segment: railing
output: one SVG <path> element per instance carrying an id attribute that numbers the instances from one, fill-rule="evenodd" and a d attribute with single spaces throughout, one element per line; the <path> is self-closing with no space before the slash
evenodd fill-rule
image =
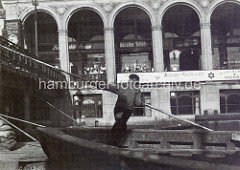
<path id="1" fill-rule="evenodd" d="M 37 57 L 28 53 L 27 50 L 23 49 L 23 48 L 18 46 L 15 44 L 0 36 L 0 60 L 1 68 L 6 70 L 12 72 L 25 76 L 37 79 L 40 78 L 47 80 L 58 80 L 58 81 L 62 80 L 66 80 L 66 78 L 64 74 L 58 69 L 53 66 L 52 66 L 37 59 Z"/>
<path id="2" fill-rule="evenodd" d="M 87 83 L 87 82 L 96 81 L 105 81 L 106 79 L 106 75 L 104 74 L 82 75 L 78 75 L 70 73 L 55 67 L 51 65 L 39 60 L 37 56 L 30 54 L 24 49 L 11 42 L 4 38 L 0 36 L 0 61 L 1 69 L 6 70 L 9 72 L 12 72 L 21 76 L 33 78 L 33 79 L 37 80 L 40 78 L 44 81 L 52 80 L 55 81 L 60 81 L 60 85 L 62 85 L 67 88 L 72 87 L 73 84 L 67 84 L 67 86 L 63 83 L 65 83 L 69 82 L 66 80 L 70 80 L 76 82 L 78 86 L 76 88 L 80 87 L 84 87 L 89 88 L 91 83 Z M 66 76 L 67 74 L 68 78 Z"/>

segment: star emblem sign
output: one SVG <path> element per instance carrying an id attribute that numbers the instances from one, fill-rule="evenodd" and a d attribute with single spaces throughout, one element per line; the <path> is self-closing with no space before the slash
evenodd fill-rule
<path id="1" fill-rule="evenodd" d="M 208 75 L 208 76 L 210 79 L 214 78 L 214 73 L 212 72 L 211 71 Z"/>

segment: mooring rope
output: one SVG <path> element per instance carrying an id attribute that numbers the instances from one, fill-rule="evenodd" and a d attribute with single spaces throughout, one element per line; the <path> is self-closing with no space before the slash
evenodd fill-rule
<path id="1" fill-rule="evenodd" d="M 0 116 L 14 120 L 19 121 L 24 123 L 29 124 L 40 127 L 47 127 L 43 125 L 42 125 L 32 122 L 18 118 L 6 115 L 0 113 Z"/>
<path id="2" fill-rule="evenodd" d="M 1 116 L 0 115 L 0 119 L 4 120 L 4 121 L 12 126 L 27 136 L 34 141 L 39 141 L 33 137 L 26 132 L 21 129 L 6 119 Z"/>

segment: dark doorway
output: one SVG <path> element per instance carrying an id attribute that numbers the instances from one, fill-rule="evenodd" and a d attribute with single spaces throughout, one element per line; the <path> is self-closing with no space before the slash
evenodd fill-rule
<path id="1" fill-rule="evenodd" d="M 227 2 L 220 5 L 213 11 L 211 18 L 211 28 L 212 38 L 213 60 L 213 68 L 216 69 L 240 69 L 240 64 L 239 62 L 240 58 L 239 54 L 240 52 L 239 48 L 240 44 L 239 42 L 240 30 L 240 5 L 236 3 L 231 2 Z"/>
<path id="2" fill-rule="evenodd" d="M 185 5 L 175 5 L 167 10 L 163 17 L 162 23 L 163 27 L 163 36 L 164 58 L 164 63 L 165 71 L 171 71 L 194 70 L 200 70 L 200 61 L 199 63 L 201 47 L 200 27 L 200 23 L 198 15 L 194 9 Z"/>
<path id="3" fill-rule="evenodd" d="M 199 64 L 200 66 L 199 62 L 200 58 L 199 51 L 197 50 L 191 49 L 187 49 L 182 52 L 181 51 L 180 58 L 180 69 L 181 71 L 188 70 L 198 70 L 199 68 Z"/>

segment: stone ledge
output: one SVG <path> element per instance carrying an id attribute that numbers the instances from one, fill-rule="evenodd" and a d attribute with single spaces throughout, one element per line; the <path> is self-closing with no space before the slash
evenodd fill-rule
<path id="1" fill-rule="evenodd" d="M 2 170 L 17 169 L 25 167 L 34 167 L 38 169 L 46 169 L 47 164 L 46 163 L 46 162 L 48 159 L 44 152 L 43 151 L 39 142 L 19 142 L 15 147 L 15 149 L 10 151 L 11 150 L 0 150 L 0 169 Z"/>

